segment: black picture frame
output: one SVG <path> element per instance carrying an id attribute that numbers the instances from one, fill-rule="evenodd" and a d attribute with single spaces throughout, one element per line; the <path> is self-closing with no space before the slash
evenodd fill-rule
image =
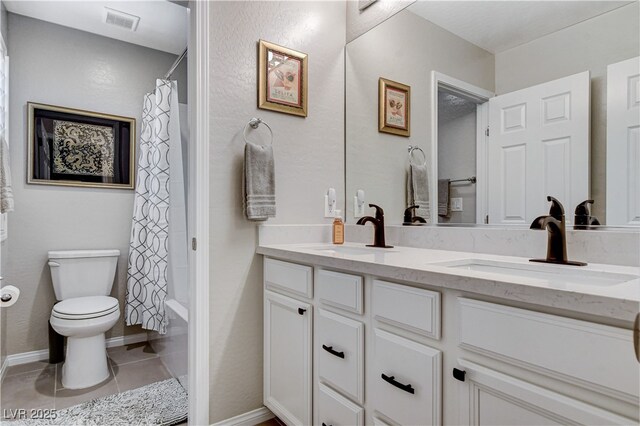
<path id="1" fill-rule="evenodd" d="M 135 154 L 136 120 L 133 118 L 58 106 L 28 102 L 28 151 L 27 184 L 34 184 L 99 188 L 134 189 L 135 183 Z"/>

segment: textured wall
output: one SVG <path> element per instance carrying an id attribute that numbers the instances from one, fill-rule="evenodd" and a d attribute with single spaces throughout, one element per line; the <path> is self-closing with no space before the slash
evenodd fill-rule
<path id="1" fill-rule="evenodd" d="M 343 199 L 344 177 L 343 95 L 345 2 L 293 2 L 213 2 L 210 11 L 211 75 L 211 246 L 211 382 L 210 423 L 216 422 L 262 406 L 263 297 L 261 256 L 255 255 L 258 233 L 257 224 L 246 220 L 242 210 L 241 183 L 244 144 L 241 131 L 252 116 L 262 117 L 273 128 L 276 169 L 277 217 L 268 223 L 329 223 L 323 217 L 323 196 L 329 186 L 337 189 L 339 201 Z M 307 53 L 309 57 L 309 94 L 308 117 L 304 118 L 257 109 L 257 43 L 259 38 Z M 258 133 L 253 132 L 251 138 L 266 137 L 267 131 L 262 127 Z"/>
<path id="2" fill-rule="evenodd" d="M 350 42 L 405 8 L 416 0 L 379 0 L 360 12 L 359 7 L 359 1 L 346 1 L 346 41 Z"/>
<path id="3" fill-rule="evenodd" d="M 357 189 L 365 189 L 366 203 L 380 204 L 385 210 L 385 221 L 389 224 L 401 224 L 406 203 L 406 171 L 408 163 L 407 148 L 409 144 L 420 146 L 424 151 L 430 164 L 431 142 L 431 70 L 440 72 L 488 90 L 493 90 L 494 80 L 494 55 L 456 36 L 407 10 L 404 10 L 347 45 L 346 51 L 346 159 L 347 169 L 346 188 L 347 198 L 351 200 Z M 378 132 L 378 82 L 379 76 L 411 86 L 411 137 L 404 137 Z M 353 222 L 353 201 L 347 204 L 347 222 Z"/>
<path id="4" fill-rule="evenodd" d="M 476 154 L 477 134 L 476 111 L 443 122 L 439 120 L 438 129 L 438 179 L 461 179 L 476 175 Z M 451 212 L 449 218 L 438 217 L 439 223 L 476 223 L 476 185 L 464 183 L 451 183 L 451 197 L 458 197 L 463 199 L 463 212 Z"/>
<path id="5" fill-rule="evenodd" d="M 9 354 L 48 348 L 47 322 L 55 300 L 47 263 L 47 250 L 116 248 L 121 250 L 116 282 L 112 294 L 120 299 L 122 309 L 126 283 L 126 261 L 132 213 L 133 191 L 108 189 L 72 188 L 26 184 L 27 101 L 32 101 L 135 117 L 140 125 L 141 104 L 144 93 L 152 89 L 156 77 L 163 75 L 176 58 L 172 55 L 9 13 L 10 87 L 10 143 L 15 209 L 9 220 L 10 246 L 6 279 L 21 289 L 20 302 L 7 310 L 8 320 L 7 346 Z M 125 327 L 122 319 L 107 335 L 108 337 L 140 332 L 138 327 Z"/>
<path id="6" fill-rule="evenodd" d="M 640 55 L 640 41 L 639 2 L 628 5 L 506 51 L 496 55 L 496 93 L 502 94 L 587 70 L 591 71 L 591 195 L 596 201 L 592 211 L 601 221 L 605 219 L 606 187 L 606 68 L 608 64 L 614 63 Z"/>

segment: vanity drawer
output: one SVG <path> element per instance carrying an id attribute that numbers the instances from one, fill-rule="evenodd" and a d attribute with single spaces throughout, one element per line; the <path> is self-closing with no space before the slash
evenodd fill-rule
<path id="1" fill-rule="evenodd" d="M 316 274 L 316 290 L 318 293 L 320 301 L 324 304 L 359 314 L 363 314 L 363 277 L 319 269 Z"/>
<path id="2" fill-rule="evenodd" d="M 318 412 L 318 423 L 323 426 L 359 426 L 364 424 L 364 410 L 360 407 L 343 397 L 325 385 L 319 383 Z"/>
<path id="3" fill-rule="evenodd" d="M 440 293 L 432 291 L 378 280 L 374 280 L 373 287 L 373 294 L 372 311 L 375 319 L 435 339 L 440 339 Z"/>
<path id="4" fill-rule="evenodd" d="M 268 258 L 264 259 L 264 276 L 265 286 L 270 289 L 283 291 L 307 298 L 313 298 L 312 281 L 312 268 L 308 266 L 291 263 Z"/>
<path id="5" fill-rule="evenodd" d="M 441 423 L 441 352 L 432 348 L 382 330 L 374 329 L 374 335 L 371 375 L 369 381 L 368 397 L 377 411 L 397 423 L 404 425 L 436 425 Z"/>
<path id="6" fill-rule="evenodd" d="M 638 379 L 640 372 L 640 365 L 635 358 L 632 342 L 632 331 L 590 322 L 464 298 L 459 298 L 460 318 L 460 343 L 462 348 L 500 359 L 558 379 L 637 404 L 640 385 Z"/>
<path id="7" fill-rule="evenodd" d="M 316 323 L 317 343 L 318 373 L 320 380 L 330 384 L 354 400 L 362 404 L 364 400 L 364 324 L 328 311 L 319 309 Z"/>

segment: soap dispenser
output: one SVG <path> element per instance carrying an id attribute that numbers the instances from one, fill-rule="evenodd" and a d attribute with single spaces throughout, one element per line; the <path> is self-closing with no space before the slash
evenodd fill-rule
<path id="1" fill-rule="evenodd" d="M 333 223 L 333 233 L 332 231 L 333 239 L 333 244 L 339 245 L 344 243 L 344 224 L 343 220 L 341 216 L 341 210 L 335 210 L 335 215 Z"/>

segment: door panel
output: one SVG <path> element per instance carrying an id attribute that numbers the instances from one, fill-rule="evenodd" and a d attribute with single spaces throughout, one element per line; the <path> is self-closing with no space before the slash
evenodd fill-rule
<path id="1" fill-rule="evenodd" d="M 627 225 L 640 226 L 640 56 L 608 66 L 607 71 L 607 188 L 606 221 L 608 225 Z"/>
<path id="2" fill-rule="evenodd" d="M 589 184 L 590 88 L 589 71 L 567 77 L 495 97 L 489 100 L 491 134 L 488 141 L 489 186 L 489 223 L 514 224 L 528 224 L 536 217 L 548 211 L 546 195 L 557 197 L 569 210 L 589 196 Z M 567 214 L 567 221 L 571 222 L 572 216 Z"/>

